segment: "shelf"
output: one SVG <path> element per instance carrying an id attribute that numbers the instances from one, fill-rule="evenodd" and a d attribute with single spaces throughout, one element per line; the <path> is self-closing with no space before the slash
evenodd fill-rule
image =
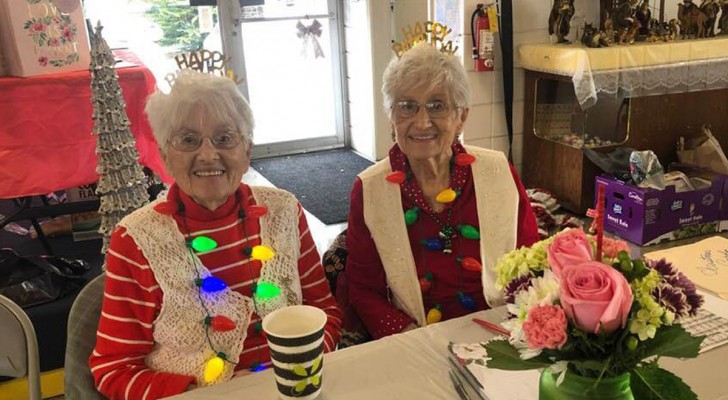
<path id="1" fill-rule="evenodd" d="M 559 44 L 527 44 L 519 47 L 520 64 L 524 69 L 571 77 L 577 98 L 583 108 L 592 107 L 596 102 L 598 92 L 621 97 L 639 97 L 644 96 L 728 88 L 728 37 L 717 37 L 706 39 L 651 43 L 638 43 L 631 45 L 618 45 L 602 48 L 587 48 L 580 44 L 563 45 Z"/>

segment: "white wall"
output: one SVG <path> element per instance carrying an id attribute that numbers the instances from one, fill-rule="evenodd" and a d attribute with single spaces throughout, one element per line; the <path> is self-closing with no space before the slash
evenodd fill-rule
<path id="1" fill-rule="evenodd" d="M 393 35 L 399 38 L 401 26 L 428 19 L 428 0 L 396 0 L 394 13 L 395 29 L 393 34 L 389 0 L 344 0 L 348 10 L 345 29 L 347 49 L 349 100 L 351 121 L 352 147 L 366 156 L 377 160 L 386 157 L 391 141 L 388 121 L 382 109 L 382 100 L 380 91 L 382 74 L 392 54 L 390 44 Z M 502 75 L 502 60 L 499 43 L 496 39 L 496 71 L 487 73 L 477 73 L 473 71 L 473 62 L 470 56 L 471 39 L 470 30 L 470 15 L 481 0 L 461 0 L 462 18 L 460 56 L 463 60 L 470 82 L 472 95 L 469 119 L 464 128 L 464 139 L 466 143 L 507 152 L 508 140 L 504 107 Z M 548 17 L 552 4 L 552 0 L 515 0 L 514 5 L 514 109 L 513 113 L 514 135 L 513 153 L 515 166 L 520 170 L 522 159 L 524 96 L 524 72 L 519 63 L 517 50 L 519 45 L 527 43 L 549 43 Z M 572 20 L 572 27 L 569 39 L 575 40 L 585 21 L 598 23 L 598 1 L 576 2 L 576 13 Z"/>

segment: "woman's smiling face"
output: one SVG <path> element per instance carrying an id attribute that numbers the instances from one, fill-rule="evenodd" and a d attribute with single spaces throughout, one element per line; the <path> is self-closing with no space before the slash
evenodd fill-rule
<path id="1" fill-rule="evenodd" d="M 163 157 L 167 171 L 174 178 L 180 189 L 191 197 L 199 204 L 210 210 L 214 210 L 224 203 L 237 190 L 244 174 L 250 166 L 249 151 L 243 144 L 242 136 L 230 124 L 220 120 L 210 113 L 206 113 L 203 107 L 194 107 L 181 127 L 174 132 L 167 143 Z M 180 147 L 172 144 L 181 140 L 186 136 L 190 138 L 203 137 L 199 148 L 191 151 L 180 151 Z M 214 137 L 232 139 L 238 144 L 230 148 L 221 148 L 219 140 L 214 140 Z M 212 143 L 217 142 L 217 146 Z"/>

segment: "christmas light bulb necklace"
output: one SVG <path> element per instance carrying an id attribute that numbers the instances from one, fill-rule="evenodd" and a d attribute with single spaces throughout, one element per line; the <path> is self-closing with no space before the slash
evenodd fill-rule
<path id="1" fill-rule="evenodd" d="M 208 360 L 205 366 L 204 375 L 205 381 L 209 383 L 217 379 L 223 371 L 225 362 L 235 365 L 239 364 L 235 361 L 230 360 L 224 352 L 218 350 L 210 336 L 210 329 L 221 332 L 228 331 L 236 328 L 237 324 L 225 315 L 212 315 L 209 310 L 202 295 L 203 292 L 210 293 L 224 290 L 228 287 L 223 280 L 211 275 L 205 278 L 201 278 L 198 260 L 194 252 L 203 253 L 216 249 L 219 245 L 212 238 L 202 235 L 186 240 L 187 248 L 193 261 L 193 267 L 197 277 L 194 283 L 199 289 L 197 293 L 201 305 L 206 314 L 202 321 L 205 331 L 207 342 L 215 356 Z M 267 300 L 277 297 L 281 291 L 276 285 L 266 282 L 261 282 L 259 278 L 251 287 L 251 296 L 255 313 L 258 314 L 258 300 Z M 259 218 L 267 212 L 267 207 L 260 205 L 254 205 L 248 206 L 249 216 L 245 211 L 240 200 L 240 196 L 236 192 L 236 203 L 238 207 L 238 217 L 241 221 L 243 238 L 248 238 L 246 224 L 246 217 Z M 275 256 L 274 250 L 262 245 L 250 247 L 243 247 L 243 254 L 253 260 L 266 261 Z M 187 233 L 191 232 L 188 225 L 184 204 L 180 201 L 177 208 L 178 213 L 182 216 L 182 222 Z M 249 368 L 255 372 L 264 369 L 258 360 Z M 261 334 L 260 323 L 257 323 L 253 330 L 257 334 Z M 250 262 L 250 275 L 253 275 L 252 262 Z M 261 359 L 261 347 L 257 350 Z"/>
<path id="2" fill-rule="evenodd" d="M 442 221 L 426 202 L 420 188 L 412 179 L 413 175 L 409 164 L 404 156 L 403 167 L 406 171 L 395 171 L 387 175 L 385 179 L 389 182 L 400 185 L 410 208 L 405 210 L 405 222 L 408 228 L 413 226 L 418 222 L 421 211 L 438 225 L 439 229 L 436 237 L 422 237 L 419 241 L 423 250 L 432 251 L 440 251 L 446 254 L 453 254 L 453 239 L 458 238 L 458 248 L 463 249 L 462 238 L 473 240 L 480 240 L 479 230 L 472 225 L 462 224 L 453 225 L 452 221 L 453 203 L 461 194 L 467 175 L 467 167 L 475 161 L 475 157 L 460 150 L 459 146 L 453 146 L 453 155 L 449 162 L 450 182 L 449 187 L 438 193 L 435 200 L 447 207 L 445 221 Z M 463 288 L 463 269 L 478 272 L 482 270 L 482 265 L 475 258 L 457 255 L 454 260 L 462 269 L 458 269 L 458 287 Z M 424 296 L 428 297 L 434 282 L 434 275 L 427 264 L 428 256 L 423 256 L 421 269 L 424 273 L 419 278 L 420 288 Z M 456 297 L 459 303 L 469 311 L 475 311 L 476 305 L 472 297 L 459 288 L 456 293 Z M 428 311 L 426 320 L 428 324 L 439 322 L 442 316 L 440 303 Z"/>

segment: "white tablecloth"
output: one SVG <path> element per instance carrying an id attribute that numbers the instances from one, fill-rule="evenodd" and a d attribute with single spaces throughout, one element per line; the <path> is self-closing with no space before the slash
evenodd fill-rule
<path id="1" fill-rule="evenodd" d="M 324 360 L 323 391 L 320 400 L 344 399 L 349 400 L 365 400 L 408 399 L 426 400 L 459 399 L 448 377 L 447 346 L 449 342 L 479 342 L 494 335 L 470 321 L 474 316 L 497 322 L 504 312 L 502 308 L 477 313 L 368 343 L 327 354 Z M 664 358 L 660 360 L 661 366 L 675 373 L 691 386 L 701 400 L 728 400 L 728 345 L 701 354 L 697 359 L 679 360 Z M 278 399 L 273 371 L 269 369 L 262 372 L 237 378 L 222 384 L 185 393 L 172 398 L 179 400 L 234 400 L 244 399 L 267 400 Z M 721 304 L 721 314 L 728 309 L 723 302 L 711 296 L 707 305 Z M 718 313 L 713 306 L 708 308 Z"/>

